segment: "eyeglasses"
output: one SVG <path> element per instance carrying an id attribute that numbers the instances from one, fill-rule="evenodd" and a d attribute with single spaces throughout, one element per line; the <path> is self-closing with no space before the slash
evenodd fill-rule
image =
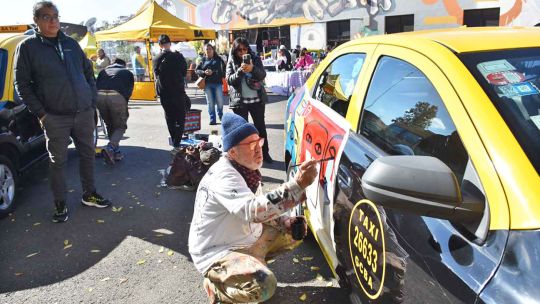
<path id="1" fill-rule="evenodd" d="M 45 14 L 47 15 L 43 15 L 39 17 L 42 20 L 46 22 L 55 21 L 59 21 L 60 16 L 58 15 L 51 15 Z"/>
<path id="2" fill-rule="evenodd" d="M 237 50 L 240 52 L 248 52 L 248 48 L 238 48 Z"/>
<path id="3" fill-rule="evenodd" d="M 252 151 L 254 151 L 257 146 L 262 147 L 264 145 L 265 139 L 266 138 L 260 138 L 258 139 L 247 143 L 239 144 L 237 145 L 249 145 L 249 149 Z"/>

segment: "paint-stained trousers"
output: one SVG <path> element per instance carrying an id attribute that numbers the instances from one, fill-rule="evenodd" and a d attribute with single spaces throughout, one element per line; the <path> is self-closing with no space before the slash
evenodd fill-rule
<path id="1" fill-rule="evenodd" d="M 272 297 L 275 291 L 277 284 L 276 278 L 272 271 L 267 267 L 266 260 L 296 248 L 301 243 L 292 239 L 291 235 L 280 231 L 272 226 L 264 224 L 262 235 L 255 244 L 248 248 L 238 250 L 227 255 L 223 258 L 213 264 L 205 274 L 205 289 L 211 289 L 210 293 L 216 295 L 212 303 L 220 302 L 223 303 L 241 303 L 260 302 L 265 301 Z"/>

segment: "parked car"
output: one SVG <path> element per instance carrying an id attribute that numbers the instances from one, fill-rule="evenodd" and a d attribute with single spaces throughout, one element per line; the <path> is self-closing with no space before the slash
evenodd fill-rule
<path id="1" fill-rule="evenodd" d="M 305 213 L 310 227 L 335 275 L 355 303 L 540 303 L 539 275 L 540 261 L 540 56 L 540 28 L 491 28 L 487 27 L 434 30 L 368 37 L 346 43 L 330 53 L 305 84 L 288 99 L 285 127 L 285 158 L 289 177 L 295 175 L 293 165 L 310 158 L 332 160 L 321 162 L 318 181 L 307 189 L 307 200 L 294 213 Z"/>
<path id="2" fill-rule="evenodd" d="M 47 154 L 44 135 L 36 116 L 28 111 L 26 105 L 22 104 L 15 92 L 13 83 L 14 79 L 13 66 L 14 54 L 16 47 L 26 36 L 19 33 L 2 33 L 0 37 L 0 216 L 6 215 L 13 210 L 20 176 L 23 171 L 39 160 L 46 158 Z"/>

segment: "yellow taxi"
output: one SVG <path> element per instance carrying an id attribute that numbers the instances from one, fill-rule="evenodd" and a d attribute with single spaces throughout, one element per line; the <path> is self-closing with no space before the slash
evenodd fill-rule
<path id="1" fill-rule="evenodd" d="M 0 33 L 0 216 L 6 215 L 13 210 L 19 181 L 18 177 L 24 170 L 34 163 L 46 157 L 45 138 L 36 116 L 29 112 L 26 106 L 21 103 L 14 88 L 14 78 L 13 65 L 15 50 L 19 42 L 27 37 L 21 33 Z"/>
<path id="2" fill-rule="evenodd" d="M 289 177 L 294 175 L 294 165 L 310 158 L 321 159 L 318 181 L 307 189 L 307 200 L 294 213 L 303 213 L 331 268 L 354 303 L 527 303 L 540 302 L 540 195 L 540 28 L 509 28 L 488 27 L 435 30 L 366 37 L 343 44 L 326 57 L 303 86 L 290 97 L 287 104 L 285 130 L 285 156 Z"/>

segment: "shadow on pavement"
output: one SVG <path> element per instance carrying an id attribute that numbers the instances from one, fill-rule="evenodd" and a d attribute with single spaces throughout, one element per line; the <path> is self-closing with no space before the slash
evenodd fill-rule
<path id="1" fill-rule="evenodd" d="M 100 209 L 81 205 L 81 188 L 78 175 L 78 158 L 74 149 L 70 149 L 66 169 L 66 176 L 69 219 L 66 223 L 57 224 L 50 222 L 53 211 L 53 200 L 47 177 L 47 161 L 38 164 L 23 176 L 17 199 L 18 205 L 14 213 L 0 220 L 0 282 L 0 293 L 32 288 L 62 281 L 81 273 L 98 263 L 119 245 L 127 237 L 132 236 L 172 250 L 190 259 L 187 247 L 187 243 L 195 193 L 156 187 L 162 178 L 158 171 L 167 165 L 169 151 L 126 146 L 121 148 L 127 157 L 113 167 L 104 165 L 101 159 L 96 158 L 95 172 L 97 192 L 112 200 L 114 208 Z"/>

